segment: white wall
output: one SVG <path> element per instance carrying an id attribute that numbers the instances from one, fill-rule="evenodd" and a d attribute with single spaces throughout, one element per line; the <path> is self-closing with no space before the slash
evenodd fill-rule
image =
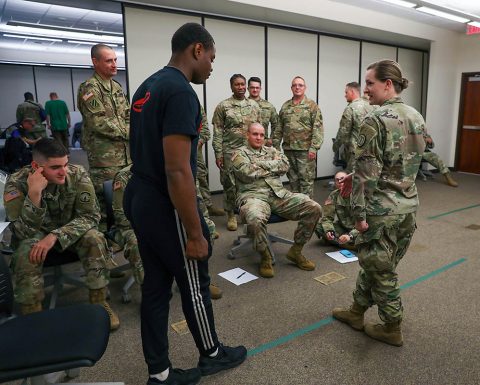
<path id="1" fill-rule="evenodd" d="M 466 68 L 471 68 L 476 65 L 468 63 L 479 63 L 478 56 L 479 48 L 478 37 L 473 39 L 465 39 L 462 34 L 382 13 L 328 0 L 318 0 L 314 1 L 306 0 L 230 0 L 237 3 L 246 4 L 309 16 L 346 23 L 370 29 L 374 26 L 379 32 L 380 37 L 383 31 L 429 40 L 431 44 L 428 89 L 429 96 L 426 108 L 426 123 L 435 139 L 437 152 L 446 162 L 450 167 L 454 164 L 456 132 L 460 86 L 460 73 Z M 480 70 L 480 65 L 475 70 Z"/>

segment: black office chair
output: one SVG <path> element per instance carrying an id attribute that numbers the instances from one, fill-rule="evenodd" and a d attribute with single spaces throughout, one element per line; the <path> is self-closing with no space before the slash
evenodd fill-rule
<path id="1" fill-rule="evenodd" d="M 246 250 L 253 251 L 253 240 L 248 230 L 248 225 L 244 224 L 243 229 L 243 234 L 238 236 L 236 240 L 235 239 L 233 243 L 234 247 L 232 247 L 228 255 L 228 259 L 235 259 L 238 252 Z M 274 251 L 271 244 L 277 242 L 291 245 L 295 242 L 291 240 L 272 233 L 268 232 L 267 235 L 268 246 L 270 250 L 274 265 L 276 260 Z M 288 220 L 276 214 L 272 213 L 269 218 L 267 224 L 271 224 L 284 222 Z M 239 210 L 236 210 L 237 215 Z"/>
<path id="2" fill-rule="evenodd" d="M 103 183 L 103 193 L 106 207 L 107 221 L 107 232 L 105 236 L 112 241 L 115 242 L 115 234 L 116 230 L 114 225 L 113 200 L 113 180 L 108 180 Z M 131 287 L 135 282 L 133 275 L 131 275 L 125 284 L 122 289 L 122 303 L 128 303 L 131 301 L 131 297 L 129 291 Z M 110 271 L 121 272 L 130 269 L 130 264 L 128 263 L 114 268 Z"/>
<path id="3" fill-rule="evenodd" d="M 79 375 L 79 368 L 92 366 L 102 357 L 108 344 L 110 329 L 109 317 L 105 309 L 99 305 L 91 305 L 83 304 L 54 309 L 17 317 L 13 316 L 13 292 L 10 273 L 4 257 L 0 254 L 0 383 L 24 378 L 23 384 L 27 384 L 27 378 L 30 378 L 30 384 L 37 385 L 48 384 L 44 375 L 65 370 L 68 377 L 74 377 Z"/>

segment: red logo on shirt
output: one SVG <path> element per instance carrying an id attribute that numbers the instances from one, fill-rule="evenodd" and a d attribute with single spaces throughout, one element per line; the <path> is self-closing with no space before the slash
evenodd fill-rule
<path id="1" fill-rule="evenodd" d="M 150 96 L 150 92 L 147 92 L 144 97 L 138 100 L 133 103 L 132 108 L 135 112 L 141 112 L 142 110 L 143 105 L 149 100 Z"/>

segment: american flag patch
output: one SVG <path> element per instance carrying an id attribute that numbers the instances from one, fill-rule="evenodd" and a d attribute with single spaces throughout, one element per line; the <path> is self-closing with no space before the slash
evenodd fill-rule
<path id="1" fill-rule="evenodd" d="M 4 194 L 4 201 L 7 202 L 8 202 L 20 196 L 20 193 L 16 190 L 14 190 Z"/>
<path id="2" fill-rule="evenodd" d="M 92 93 L 91 91 L 87 93 L 82 96 L 82 98 L 85 102 L 86 101 L 91 97 L 93 96 L 93 91 Z"/>

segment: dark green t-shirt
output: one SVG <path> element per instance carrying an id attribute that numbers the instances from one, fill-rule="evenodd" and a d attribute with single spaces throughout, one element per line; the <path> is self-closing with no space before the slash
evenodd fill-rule
<path id="1" fill-rule="evenodd" d="M 46 112 L 50 117 L 51 130 L 55 131 L 63 131 L 67 130 L 67 116 L 69 112 L 66 104 L 63 100 L 57 99 L 55 100 L 51 100 L 46 102 L 45 107 Z"/>

